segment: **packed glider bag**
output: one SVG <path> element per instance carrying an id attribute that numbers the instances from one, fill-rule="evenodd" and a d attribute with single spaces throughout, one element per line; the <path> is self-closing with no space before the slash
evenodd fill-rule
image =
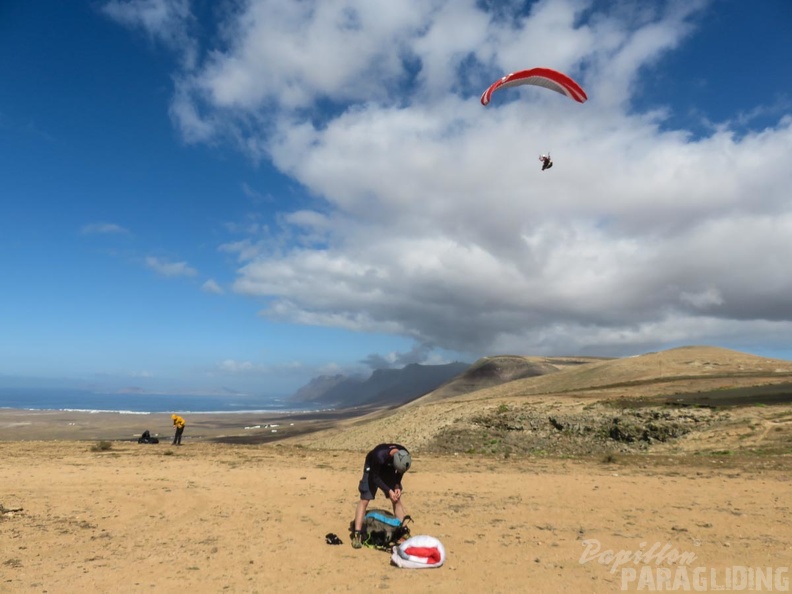
<path id="1" fill-rule="evenodd" d="M 396 566 L 404 568 L 412 568 L 416 569 L 425 568 L 433 568 L 442 566 L 446 558 L 446 552 L 441 542 L 437 539 L 431 536 L 425 535 L 418 535 L 410 538 L 394 548 L 391 559 Z"/>
<path id="2" fill-rule="evenodd" d="M 404 521 L 400 520 L 393 514 L 385 510 L 375 509 L 367 512 L 364 518 L 364 523 L 363 530 L 365 537 L 363 544 L 366 546 L 386 551 L 391 551 L 392 547 L 397 544 L 404 538 L 410 535 L 410 531 L 405 522 L 413 520 L 409 516 L 405 516 Z"/>

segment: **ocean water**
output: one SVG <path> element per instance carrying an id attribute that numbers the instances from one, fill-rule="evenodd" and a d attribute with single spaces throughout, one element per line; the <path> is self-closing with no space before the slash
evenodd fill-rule
<path id="1" fill-rule="evenodd" d="M 301 410 L 292 403 L 275 398 L 247 396 L 213 396 L 166 394 L 127 394 L 94 392 L 86 390 L 64 389 L 0 388 L 0 409 L 50 410 L 100 412 L 116 412 L 132 414 L 163 413 L 213 413 L 258 412 L 288 412 Z"/>

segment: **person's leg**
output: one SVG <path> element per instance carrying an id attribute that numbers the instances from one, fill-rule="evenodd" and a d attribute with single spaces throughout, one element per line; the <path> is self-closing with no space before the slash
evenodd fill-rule
<path id="1" fill-rule="evenodd" d="M 375 499 L 376 487 L 369 483 L 368 468 L 364 468 L 364 472 L 358 487 L 360 498 L 356 507 L 355 517 L 353 527 L 352 544 L 353 548 L 361 548 L 362 544 L 362 533 L 365 515 L 369 501 Z"/>
<path id="2" fill-rule="evenodd" d="M 365 514 L 369 501 L 369 500 L 363 498 L 361 493 L 361 498 L 358 502 L 356 509 L 353 533 L 351 537 L 351 544 L 353 548 L 358 549 L 362 547 L 363 541 L 362 528 Z"/>
<path id="3" fill-rule="evenodd" d="M 355 532 L 362 532 L 363 523 L 369 500 L 361 498 L 358 502 L 356 509 L 354 527 Z"/>
<path id="4" fill-rule="evenodd" d="M 394 513 L 399 520 L 403 521 L 406 515 L 406 513 L 400 497 L 399 500 L 393 503 L 393 509 Z"/>
<path id="5" fill-rule="evenodd" d="M 355 514 L 354 529 L 357 533 L 362 531 L 365 515 L 369 501 L 375 500 L 377 489 L 376 485 L 371 483 L 369 475 L 369 469 L 365 466 L 358 488 L 360 499 L 357 505 Z"/>

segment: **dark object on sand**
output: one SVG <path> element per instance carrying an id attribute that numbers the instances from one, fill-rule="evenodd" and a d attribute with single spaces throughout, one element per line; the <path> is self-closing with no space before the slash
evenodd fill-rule
<path id="1" fill-rule="evenodd" d="M 149 431 L 146 429 L 138 440 L 138 444 L 159 444 L 159 439 L 151 436 Z"/>
<path id="2" fill-rule="evenodd" d="M 339 545 L 343 544 L 341 540 L 336 534 L 332 533 L 328 533 L 325 538 L 326 539 L 326 543 L 330 545 Z"/>

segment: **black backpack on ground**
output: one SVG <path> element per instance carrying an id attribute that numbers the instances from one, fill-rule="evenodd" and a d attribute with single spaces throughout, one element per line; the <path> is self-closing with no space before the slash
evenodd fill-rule
<path id="1" fill-rule="evenodd" d="M 151 436 L 149 431 L 146 429 L 138 440 L 138 444 L 159 444 L 159 439 Z"/>
<path id="2" fill-rule="evenodd" d="M 362 544 L 367 547 L 389 551 L 402 540 L 410 536 L 410 530 L 406 523 L 413 520 L 407 515 L 402 522 L 391 512 L 379 509 L 374 509 L 367 512 L 364 518 Z"/>

